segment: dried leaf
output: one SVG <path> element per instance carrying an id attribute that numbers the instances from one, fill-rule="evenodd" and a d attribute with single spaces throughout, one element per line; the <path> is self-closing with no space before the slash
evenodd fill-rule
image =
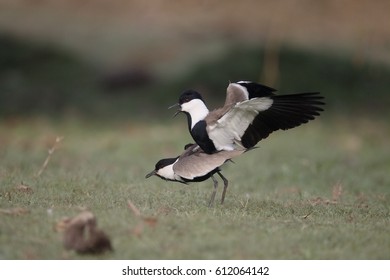
<path id="1" fill-rule="evenodd" d="M 157 221 L 158 221 L 156 217 L 144 217 L 143 220 L 144 223 L 150 227 L 155 227 L 157 223 Z"/>
<path id="2" fill-rule="evenodd" d="M 65 230 L 68 226 L 71 220 L 72 219 L 68 217 L 64 217 L 60 219 L 54 226 L 54 231 L 57 232 L 64 232 Z"/>
<path id="3" fill-rule="evenodd" d="M 5 198 L 9 201 L 13 200 L 12 199 L 11 194 L 11 192 L 7 191 L 5 194 Z"/>
<path id="4" fill-rule="evenodd" d="M 141 237 L 142 234 L 144 229 L 144 224 L 141 222 L 139 222 L 131 231 L 131 233 L 137 237 Z"/>
<path id="5" fill-rule="evenodd" d="M 139 221 L 137 224 L 131 231 L 132 234 L 138 237 L 141 237 L 145 227 L 145 225 L 149 227 L 153 228 L 156 226 L 158 219 L 155 217 L 143 217 L 139 209 L 133 204 L 131 200 L 128 200 L 127 203 L 128 207 L 138 219 Z M 161 209 L 160 207 L 159 211 L 167 211 L 167 209 Z"/>
<path id="6" fill-rule="evenodd" d="M 16 190 L 20 192 L 28 193 L 30 193 L 28 194 L 33 193 L 33 189 L 29 186 L 22 183 L 22 184 L 19 185 L 15 187 Z"/>
<path id="7" fill-rule="evenodd" d="M 320 197 L 315 197 L 317 198 L 311 199 L 308 201 L 314 206 L 319 204 L 323 204 L 324 200 L 324 199 Z"/>
<path id="8" fill-rule="evenodd" d="M 167 215 L 170 214 L 173 210 L 174 209 L 168 206 L 160 206 L 162 207 L 158 208 L 157 212 L 158 216 L 159 214 L 163 215 Z"/>
<path id="9" fill-rule="evenodd" d="M 319 205 L 334 205 L 339 203 L 336 201 L 332 201 L 328 199 L 320 198 L 322 197 L 317 197 L 317 198 L 309 200 L 310 204 L 314 205 L 312 206 Z"/>

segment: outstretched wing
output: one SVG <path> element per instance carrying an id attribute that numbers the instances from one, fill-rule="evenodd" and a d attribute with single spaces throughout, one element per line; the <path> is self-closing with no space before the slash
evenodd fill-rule
<path id="1" fill-rule="evenodd" d="M 316 92 L 312 93 L 305 93 L 286 95 L 272 95 L 265 97 L 254 98 L 238 103 L 229 110 L 226 114 L 213 124 L 208 127 L 208 133 L 217 150 L 230 150 L 235 149 L 236 145 L 242 146 L 246 148 L 250 148 L 257 144 L 260 140 L 265 138 L 272 132 L 280 129 L 284 130 L 298 126 L 311 120 L 318 116 L 323 109 L 320 106 L 325 104 L 320 100 L 324 98 Z"/>
<path id="2" fill-rule="evenodd" d="M 259 112 L 259 113 L 247 129 L 241 139 L 243 146 L 247 148 L 252 147 L 258 143 L 261 140 L 269 136 L 269 134 L 280 129 L 285 130 L 296 127 L 309 121 L 315 119 L 315 117 L 320 115 L 320 113 L 324 110 L 320 107 L 326 104 L 322 101 L 324 96 L 320 96 L 318 92 L 308 92 L 310 93 L 305 93 L 286 95 L 279 95 L 272 96 L 273 103 L 271 107 L 267 110 Z"/>

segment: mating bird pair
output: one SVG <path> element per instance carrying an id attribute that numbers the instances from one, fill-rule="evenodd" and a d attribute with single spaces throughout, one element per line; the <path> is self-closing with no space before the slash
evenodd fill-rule
<path id="1" fill-rule="evenodd" d="M 174 181 L 182 183 L 199 182 L 211 178 L 214 184 L 214 189 L 208 206 L 213 204 L 218 184 L 218 182 L 213 175 L 218 174 L 224 182 L 224 188 L 222 193 L 221 204 L 223 204 L 228 185 L 228 181 L 221 173 L 220 167 L 226 162 L 253 148 L 261 140 L 267 137 L 272 132 L 280 129 L 285 130 L 298 126 L 311 120 L 320 115 L 324 102 L 322 102 L 323 97 L 317 92 L 312 92 L 283 95 L 276 95 L 274 89 L 254 82 L 244 81 L 230 83 L 227 88 L 226 98 L 224 106 L 213 111 L 209 111 L 201 95 L 193 90 L 184 91 L 180 96 L 178 104 L 173 105 L 181 108 L 175 114 L 182 112 L 187 116 L 189 132 L 196 143 L 186 145 L 185 150 L 180 156 L 173 158 L 168 158 L 158 161 L 153 171 L 146 175 L 146 178 L 155 175 L 165 180 Z"/>

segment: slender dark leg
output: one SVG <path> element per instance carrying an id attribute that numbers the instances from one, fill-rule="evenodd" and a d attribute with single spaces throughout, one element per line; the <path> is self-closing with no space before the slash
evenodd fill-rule
<path id="1" fill-rule="evenodd" d="M 227 190 L 228 184 L 228 180 L 218 171 L 217 173 L 222 179 L 224 183 L 224 188 L 222 193 L 221 204 L 225 203 L 224 202 L 225 196 Z"/>
<path id="2" fill-rule="evenodd" d="M 208 206 L 210 207 L 212 206 L 214 202 L 217 189 L 218 185 L 218 182 L 213 175 L 211 177 L 213 181 L 214 185 L 214 189 L 210 199 L 209 204 Z"/>

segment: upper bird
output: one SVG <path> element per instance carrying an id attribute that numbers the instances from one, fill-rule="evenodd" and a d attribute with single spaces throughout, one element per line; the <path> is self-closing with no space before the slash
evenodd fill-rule
<path id="1" fill-rule="evenodd" d="M 311 92 L 283 95 L 275 95 L 275 89 L 254 82 L 246 81 L 241 81 L 228 84 L 225 103 L 223 107 L 210 111 L 207 107 L 202 97 L 197 91 L 191 90 L 187 90 L 182 93 L 177 104 L 180 108 L 177 113 L 183 112 L 187 115 L 189 131 L 194 140 L 206 153 L 211 154 L 223 150 L 230 151 L 235 150 L 248 149 L 255 146 L 259 141 L 265 138 L 274 131 L 281 129 L 286 130 L 300 125 L 314 119 L 323 109 L 320 107 L 325 104 L 322 100 L 324 98 L 317 92 Z"/>

